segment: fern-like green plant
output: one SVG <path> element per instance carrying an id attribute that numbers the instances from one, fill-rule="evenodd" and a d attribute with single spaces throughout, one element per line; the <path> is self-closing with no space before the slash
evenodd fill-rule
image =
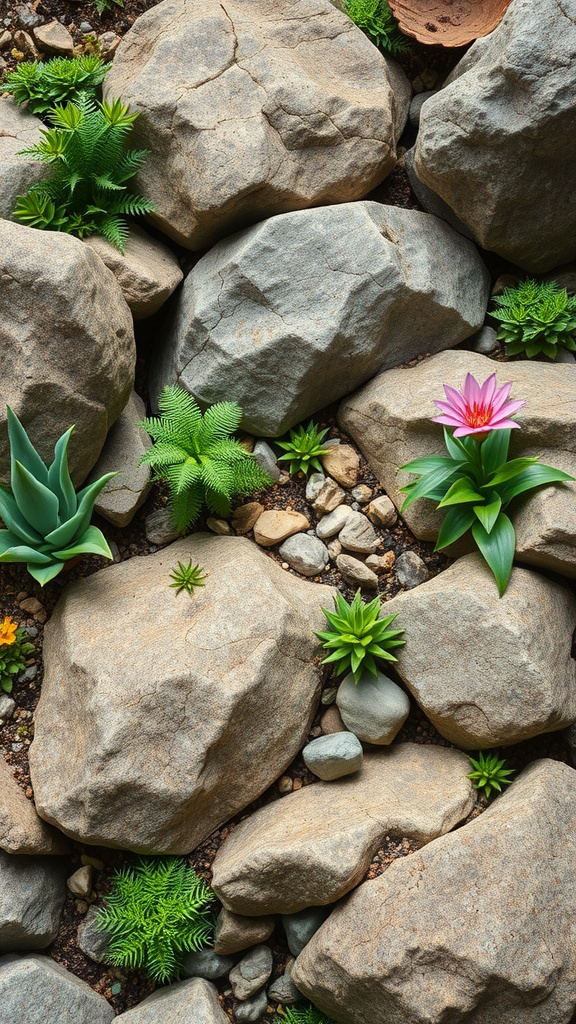
<path id="1" fill-rule="evenodd" d="M 209 407 L 203 415 L 192 396 L 178 386 L 165 386 L 158 399 L 160 418 L 148 418 L 139 425 L 146 430 L 155 442 L 141 458 L 140 462 L 152 466 L 157 479 L 165 478 L 168 484 L 171 512 L 174 525 L 181 533 L 199 517 L 204 502 L 210 511 L 224 517 L 229 515 L 231 499 L 237 495 L 247 494 L 270 483 L 269 477 L 237 440 L 230 436 L 239 426 L 243 410 L 235 403 L 222 402 Z"/>
<path id="2" fill-rule="evenodd" d="M 58 104 L 77 101 L 82 93 L 94 95 L 112 64 L 106 64 L 98 55 L 82 55 L 71 58 L 55 57 L 45 62 L 29 61 L 21 63 L 12 71 L 7 74 L 2 86 L 3 90 L 12 94 L 16 103 L 20 104 L 27 103 L 27 108 L 30 113 L 41 116 L 45 114 Z"/>
<path id="3" fill-rule="evenodd" d="M 350 18 L 368 37 L 372 42 L 384 52 L 392 56 L 397 56 L 410 51 L 410 44 L 407 38 L 401 32 L 387 0 L 344 0 L 344 8 Z"/>
<path id="4" fill-rule="evenodd" d="M 100 17 L 106 12 L 114 10 L 115 7 L 124 8 L 123 0 L 93 0 L 93 4 Z"/>
<path id="5" fill-rule="evenodd" d="M 576 296 L 569 297 L 566 288 L 560 288 L 556 282 L 538 282 L 530 278 L 514 287 L 505 289 L 502 295 L 494 298 L 494 306 L 491 316 L 500 322 L 497 334 L 498 339 L 504 340 L 506 355 L 524 354 L 529 358 L 543 354 L 554 360 L 559 346 L 576 353 Z"/>
<path id="6" fill-rule="evenodd" d="M 285 1007 L 279 1010 L 276 1019 L 277 1024 L 335 1024 L 335 1022 L 324 1013 L 310 1003 L 307 1007 Z"/>
<path id="7" fill-rule="evenodd" d="M 213 926 L 210 909 L 214 896 L 206 884 L 183 859 L 174 857 L 160 858 L 141 858 L 135 865 L 118 870 L 113 878 L 111 891 L 97 917 L 96 926 L 108 936 L 107 962 L 128 969 L 144 968 L 155 981 L 165 983 L 179 976 L 181 972 L 183 954 L 200 950 L 208 945 Z"/>
<path id="8" fill-rule="evenodd" d="M 138 114 L 128 114 L 128 108 L 119 101 L 99 104 L 89 96 L 81 95 L 77 102 L 55 107 L 50 115 L 52 128 L 43 130 L 41 142 L 19 152 L 52 165 L 52 174 L 50 178 L 33 186 L 27 195 L 18 198 L 13 216 L 23 223 L 37 228 L 64 231 L 80 238 L 99 233 L 122 252 L 129 231 L 124 217 L 141 215 L 154 210 L 153 203 L 128 191 L 126 185 L 143 163 L 147 150 L 125 151 L 125 140 Z"/>

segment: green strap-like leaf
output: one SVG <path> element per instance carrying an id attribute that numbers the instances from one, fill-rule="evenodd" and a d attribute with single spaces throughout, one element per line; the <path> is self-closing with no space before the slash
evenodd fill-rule
<path id="1" fill-rule="evenodd" d="M 477 518 L 482 524 L 488 534 L 491 532 L 497 520 L 502 507 L 502 502 L 500 496 L 495 492 L 492 500 L 489 504 L 483 505 L 475 505 L 473 511 Z"/>
<path id="2" fill-rule="evenodd" d="M 68 467 L 67 450 L 69 439 L 74 427 L 72 426 L 62 435 L 55 445 L 54 454 L 54 460 L 48 471 L 48 485 L 58 498 L 59 504 L 59 518 L 61 522 L 68 520 L 74 515 L 77 509 L 77 497 L 70 476 Z"/>
<path id="3" fill-rule="evenodd" d="M 29 562 L 41 565 L 45 565 L 51 563 L 51 557 L 29 546 L 21 544 L 18 539 L 9 531 L 0 530 L 0 562 L 5 563 L 16 563 Z"/>
<path id="4" fill-rule="evenodd" d="M 486 486 L 494 487 L 511 479 L 527 468 L 539 462 L 538 457 L 528 458 L 530 457 L 522 457 L 510 461 L 500 466 L 496 472 L 488 479 Z"/>
<path id="5" fill-rule="evenodd" d="M 481 459 L 483 472 L 485 478 L 491 474 L 495 473 L 505 463 L 507 458 L 511 434 L 511 429 L 504 430 L 492 430 L 488 437 L 484 441 L 481 446 Z"/>
<path id="6" fill-rule="evenodd" d="M 575 478 L 560 470 L 538 463 L 526 469 L 515 478 L 499 486 L 498 490 L 504 507 L 515 497 L 525 492 L 540 486 L 554 483 L 574 481 Z"/>
<path id="7" fill-rule="evenodd" d="M 58 500 L 55 494 L 17 460 L 14 463 L 11 478 L 12 491 L 20 512 L 31 526 L 43 536 L 55 529 L 58 524 Z"/>
<path id="8" fill-rule="evenodd" d="M 447 547 L 453 543 L 466 533 L 475 521 L 474 509 L 467 506 L 460 507 L 456 506 L 449 509 L 445 516 L 439 532 L 438 538 L 436 543 L 435 550 L 440 550 Z"/>
<path id="9" fill-rule="evenodd" d="M 423 497 L 435 497 L 439 489 L 449 482 L 452 477 L 459 472 L 459 466 L 452 460 L 446 460 L 451 463 L 424 475 L 411 486 L 408 494 L 402 506 L 401 513 L 417 499 Z"/>
<path id="10" fill-rule="evenodd" d="M 474 490 L 469 479 L 464 477 L 460 477 L 450 486 L 443 498 L 439 503 L 438 508 L 465 503 L 477 502 L 484 503 L 485 497 Z"/>
<path id="11" fill-rule="evenodd" d="M 43 542 L 44 538 L 37 531 L 33 529 L 20 512 L 14 498 L 7 489 L 0 488 L 0 515 L 6 527 L 11 531 L 22 541 L 34 547 Z"/>
<path id="12" fill-rule="evenodd" d="M 24 428 L 9 406 L 7 406 L 7 420 L 11 457 L 11 470 L 13 474 L 15 461 L 19 462 L 37 479 L 44 485 L 48 485 L 48 471 L 46 466 L 31 443 Z"/>
<path id="13" fill-rule="evenodd" d="M 511 574 L 515 550 L 515 531 L 510 519 L 501 511 L 490 533 L 488 533 L 480 522 L 472 524 L 472 534 L 481 553 L 494 575 L 500 597 L 504 594 Z"/>
<path id="14" fill-rule="evenodd" d="M 399 467 L 397 472 L 404 471 L 412 473 L 425 474 L 444 467 L 448 467 L 455 468 L 453 459 L 442 456 L 430 456 L 420 458 Z M 460 455 L 459 461 L 463 461 Z"/>
<path id="15" fill-rule="evenodd" d="M 82 554 L 94 554 L 103 556 L 112 559 L 112 555 L 108 544 L 101 531 L 96 526 L 89 526 L 85 532 L 78 538 L 72 546 L 58 551 L 53 552 L 54 557 L 65 561 Z"/>
<path id="16" fill-rule="evenodd" d="M 70 546 L 75 538 L 81 537 L 85 533 L 93 513 L 94 502 L 108 481 L 118 474 L 116 473 L 108 473 L 103 477 L 84 488 L 82 492 L 82 496 L 76 512 L 68 521 L 63 523 L 53 531 L 45 537 L 45 542 L 55 549 Z"/>

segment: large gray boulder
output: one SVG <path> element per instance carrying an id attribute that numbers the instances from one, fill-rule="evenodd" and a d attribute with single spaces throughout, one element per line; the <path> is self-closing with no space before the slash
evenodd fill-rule
<path id="1" fill-rule="evenodd" d="M 316 707 L 321 676 L 315 657 L 321 649 L 313 631 L 322 629 L 323 607 L 332 605 L 332 589 L 303 581 L 286 573 L 246 538 L 194 534 L 153 555 L 110 567 L 67 588 L 46 628 L 44 652 L 45 673 L 29 760 L 37 808 L 41 816 L 79 841 L 152 853 L 184 853 L 192 849 L 216 827 L 250 803 L 283 772 L 303 744 Z M 192 596 L 170 589 L 169 571 L 181 560 L 203 566 L 207 583 Z"/>
<path id="2" fill-rule="evenodd" d="M 8 956 L 0 957 L 0 1024 L 68 1024 L 110 1024 L 115 1017 L 113 1007 L 86 983 L 46 956 L 31 955 L 26 957 Z"/>
<path id="3" fill-rule="evenodd" d="M 29 191 L 30 187 L 46 176 L 46 169 L 36 160 L 28 156 L 18 155 L 21 150 L 39 142 L 41 137 L 40 133 L 43 126 L 40 120 L 16 105 L 12 98 L 0 96 L 0 218 L 11 218 L 17 198 Z"/>
<path id="4" fill-rule="evenodd" d="M 442 574 L 386 603 L 386 613 L 398 613 L 397 625 L 405 629 L 406 645 L 398 650 L 396 668 L 409 690 L 441 735 L 462 748 L 476 749 L 516 743 L 543 733 L 555 731 L 576 721 L 576 661 L 571 653 L 576 618 L 576 599 L 569 589 L 529 569 L 514 568 L 505 595 L 500 599 L 493 576 L 478 552 L 461 558 Z"/>
<path id="5" fill-rule="evenodd" d="M 109 432 L 97 463 L 89 477 L 88 484 L 112 471 L 118 474 L 108 482 L 96 500 L 94 508 L 96 512 L 115 525 L 123 527 L 129 524 L 138 509 L 144 502 L 152 486 L 150 467 L 146 464 L 140 465 L 140 460 L 152 443 L 148 434 L 138 424 L 146 417 L 146 407 L 141 398 L 133 391 L 127 404 Z"/>
<path id="6" fill-rule="evenodd" d="M 60 917 L 65 897 L 65 865 L 59 860 L 52 857 L 13 856 L 0 851 L 0 952 L 45 948 L 52 942 L 58 932 Z"/>
<path id="7" fill-rule="evenodd" d="M 70 469 L 76 485 L 84 479 L 97 460 L 109 430 L 129 398 L 133 382 L 136 356 L 132 318 L 120 289 L 112 275 L 87 245 L 69 235 L 34 229 L 0 219 L 0 455 L 0 476 L 9 476 L 9 451 L 6 422 L 6 403 L 18 415 L 45 461 L 52 462 L 54 444 L 71 423 L 76 425 L 69 444 Z"/>
<path id="8" fill-rule="evenodd" d="M 480 382 L 496 371 L 499 385 L 513 379 L 512 398 L 525 399 L 526 404 L 515 417 L 522 429 L 512 431 L 509 457 L 541 456 L 541 461 L 576 476 L 576 366 L 529 361 L 518 361 L 503 366 L 482 355 L 465 351 L 448 351 L 439 353 L 411 368 L 389 370 L 379 375 L 340 405 L 339 424 L 356 441 L 394 504 L 400 509 L 404 499 L 399 488 L 415 477 L 398 471 L 400 466 L 422 456 L 445 454 L 442 429 L 432 418 L 439 413 L 433 399 L 444 399 L 443 383 L 449 384 L 461 391 L 468 371 Z M 518 498 L 508 509 L 517 534 L 516 554 L 520 561 L 576 576 L 576 483 L 563 483 L 545 487 Z M 401 515 L 417 538 L 428 540 L 436 539 L 443 515 L 435 510 L 435 502 L 424 499 L 415 502 Z M 471 550 L 460 545 L 458 551 Z"/>
<path id="9" fill-rule="evenodd" d="M 475 247 L 440 220 L 427 214 L 366 201 L 292 213 L 269 219 L 217 245 L 196 264 L 183 285 L 169 333 L 158 353 L 151 388 L 154 398 L 164 384 L 181 384 L 205 405 L 226 399 L 239 401 L 244 410 L 244 427 L 257 434 L 276 436 L 383 370 L 422 354 L 453 346 L 475 332 L 484 321 L 490 280 Z"/>
<path id="10" fill-rule="evenodd" d="M 553 0 L 514 0 L 498 27 L 490 35 L 476 41 L 457 66 L 444 88 L 423 105 L 414 157 L 414 172 L 423 184 L 447 204 L 482 247 L 492 250 L 532 273 L 544 271 L 576 257 L 576 189 L 573 166 L 576 155 L 576 108 L 572 100 L 576 83 L 576 32 L 573 0 L 564 5 Z M 439 212 L 433 200 L 426 208 Z M 419 193 L 420 200 L 427 204 L 426 193 Z"/>
<path id="11" fill-rule="evenodd" d="M 150 150 L 135 188 L 157 204 L 152 220 L 169 236 L 190 249 L 203 249 L 239 228 L 273 214 L 329 203 L 350 201 L 366 195 L 395 167 L 396 143 L 406 121 L 409 99 L 405 76 L 396 67 L 392 75 L 403 79 L 402 87 L 394 89 L 385 58 L 342 12 L 323 0 L 231 0 L 224 7 L 216 0 L 166 0 L 140 17 L 121 42 L 104 84 L 105 99 L 119 97 L 140 115 L 133 132 L 136 144 Z"/>
<path id="12" fill-rule="evenodd" d="M 333 903 L 360 882 L 383 836 L 389 832 L 425 843 L 450 830 L 467 815 L 473 804 L 468 759 L 460 752 L 436 746 L 405 743 L 384 751 L 365 755 L 361 771 L 348 777 L 306 787 L 262 808 L 241 822 L 220 848 L 213 863 L 213 888 L 226 908 L 238 914 L 255 915 L 274 913 L 291 914 L 308 907 Z"/>
<path id="13" fill-rule="evenodd" d="M 182 1024 L 186 1020 L 192 1024 L 229 1024 L 229 1019 L 218 1001 L 218 991 L 214 985 L 201 978 L 194 978 L 158 990 L 136 1006 L 115 1018 L 121 1024 Z"/>
<path id="14" fill-rule="evenodd" d="M 527 1024 L 569 1024 L 576 1004 L 576 949 L 574 927 L 576 840 L 576 772 L 562 763 L 544 760 L 535 763 L 480 817 L 409 856 L 394 861 L 382 876 L 361 886 L 328 919 L 299 956 L 292 975 L 296 985 L 324 1011 L 342 1024 Z"/>

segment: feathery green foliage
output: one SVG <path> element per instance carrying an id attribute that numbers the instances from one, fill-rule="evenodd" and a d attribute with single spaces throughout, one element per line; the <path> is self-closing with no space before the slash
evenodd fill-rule
<path id="1" fill-rule="evenodd" d="M 35 651 L 34 645 L 27 641 L 28 634 L 24 628 L 18 626 L 9 616 L 5 616 L 3 623 L 0 623 L 0 688 L 7 693 L 12 692 L 14 677 L 25 670 L 27 657 Z"/>
<path id="2" fill-rule="evenodd" d="M 192 396 L 178 386 L 165 386 L 158 399 L 160 418 L 147 418 L 139 425 L 146 430 L 155 442 L 142 457 L 140 462 L 150 465 L 154 470 L 157 478 L 165 478 L 168 484 L 172 519 L 175 526 L 181 533 L 199 517 L 204 502 L 209 510 L 221 516 L 229 516 L 231 499 L 236 495 L 247 494 L 270 483 L 268 476 L 239 442 L 229 436 L 239 427 L 242 411 L 236 403 L 222 402 L 209 407 L 203 415 Z"/>
<path id="3" fill-rule="evenodd" d="M 344 0 L 345 11 L 351 19 L 370 39 L 379 49 L 392 56 L 397 56 L 410 51 L 410 43 L 400 30 L 387 0 Z"/>
<path id="4" fill-rule="evenodd" d="M 469 755 L 469 760 L 474 769 L 468 776 L 472 781 L 474 787 L 484 792 L 485 797 L 489 798 L 493 789 L 501 793 L 503 785 L 509 785 L 512 780 L 506 777 L 513 774 L 514 770 L 505 768 L 505 759 L 499 759 L 496 753 L 485 754 L 479 751 L 478 759 L 474 759 Z"/>
<path id="5" fill-rule="evenodd" d="M 169 574 L 173 582 L 169 586 L 176 589 L 178 595 L 183 589 L 192 596 L 195 588 L 201 587 L 205 586 L 205 582 L 206 577 L 201 566 L 197 564 L 193 566 L 191 559 L 186 566 L 179 560 L 177 567 Z"/>
<path id="6" fill-rule="evenodd" d="M 301 471 L 306 475 L 313 469 L 322 472 L 322 465 L 319 460 L 320 456 L 328 453 L 329 449 L 322 446 L 322 442 L 329 429 L 319 429 L 311 420 L 307 427 L 301 425 L 296 429 L 290 430 L 289 440 L 277 442 L 278 446 L 285 450 L 285 454 L 281 455 L 277 461 L 290 460 L 289 471 L 291 476 Z"/>
<path id="7" fill-rule="evenodd" d="M 390 652 L 391 648 L 403 645 L 406 641 L 398 638 L 405 630 L 388 628 L 395 618 L 396 613 L 380 619 L 381 604 L 378 596 L 368 604 L 363 603 L 359 589 L 350 605 L 341 594 L 335 596 L 336 612 L 332 612 L 322 609 L 331 628 L 328 632 L 316 632 L 317 637 L 323 641 L 323 647 L 332 652 L 323 660 L 322 664 L 337 662 L 337 672 L 352 671 L 356 684 L 360 681 L 363 672 L 367 671 L 374 675 L 378 675 L 377 660 L 397 661 Z"/>
<path id="8" fill-rule="evenodd" d="M 27 563 L 28 572 L 43 586 L 60 573 L 65 563 L 79 555 L 92 553 L 112 559 L 109 547 L 101 531 L 90 523 L 95 501 L 107 482 L 117 474 L 109 473 L 76 493 L 68 472 L 67 447 L 73 427 L 69 428 L 56 443 L 53 464 L 48 468 L 32 445 L 25 430 L 11 409 L 7 406 L 7 417 L 11 459 L 11 487 L 0 487 L 0 515 L 6 527 L 0 530 L 0 563 Z"/>
<path id="9" fill-rule="evenodd" d="M 278 1015 L 276 1019 L 279 1024 L 334 1024 L 334 1021 L 321 1011 L 311 1004 L 305 1007 L 285 1007 L 278 1011 Z"/>
<path id="10" fill-rule="evenodd" d="M 93 4 L 96 9 L 97 13 L 101 16 L 105 13 L 114 9 L 114 7 L 124 8 L 123 0 L 93 0 Z"/>
<path id="11" fill-rule="evenodd" d="M 42 116 L 57 105 L 78 100 L 81 93 L 94 95 L 111 66 L 95 55 L 82 55 L 71 58 L 55 57 L 45 62 L 23 62 L 7 75 L 2 85 L 3 90 L 11 93 L 18 104 L 27 103 L 27 108 L 30 113 Z"/>
<path id="12" fill-rule="evenodd" d="M 82 94 L 77 102 L 55 107 L 49 117 L 53 127 L 42 131 L 42 141 L 20 152 L 50 164 L 52 168 L 52 177 L 33 186 L 27 195 L 18 198 L 14 213 L 16 218 L 29 226 L 68 232 L 80 238 L 99 233 L 123 253 L 128 231 L 125 215 L 136 216 L 152 211 L 155 204 L 128 191 L 126 185 L 143 163 L 147 150 L 124 151 L 124 142 L 138 114 L 128 114 L 128 108 L 119 102 L 97 104 L 91 97 Z"/>
<path id="13" fill-rule="evenodd" d="M 556 282 L 539 282 L 529 279 L 512 288 L 506 288 L 502 295 L 494 298 L 495 307 L 490 315 L 501 323 L 496 336 L 504 341 L 507 356 L 522 353 L 530 358 L 543 354 L 554 360 L 560 346 L 576 353 L 576 296 L 569 297 L 566 289 L 558 286 Z"/>
<path id="14" fill-rule="evenodd" d="M 165 983 L 179 976 L 184 953 L 207 947 L 213 927 L 210 907 L 215 897 L 206 884 L 183 859 L 175 857 L 160 858 L 141 858 L 134 866 L 122 868 L 114 874 L 112 889 L 98 915 L 97 928 L 107 934 L 109 941 L 107 960 L 114 965 L 130 969 L 144 968 L 155 981 Z"/>

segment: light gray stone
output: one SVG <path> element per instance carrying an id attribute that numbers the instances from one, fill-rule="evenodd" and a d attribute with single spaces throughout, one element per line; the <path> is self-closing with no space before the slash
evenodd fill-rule
<path id="1" fill-rule="evenodd" d="M 307 481 L 305 495 L 308 502 L 312 503 L 317 499 L 323 488 L 326 482 L 326 477 L 323 473 L 315 472 L 310 475 Z"/>
<path id="2" fill-rule="evenodd" d="M 352 732 L 337 732 L 330 735 L 320 736 L 306 745 L 301 754 L 306 765 L 316 776 L 325 781 L 336 779 L 354 773 L 362 767 L 363 755 L 362 745 Z"/>
<path id="3" fill-rule="evenodd" d="M 79 240 L 67 234 L 33 229 L 0 219 L 0 320 L 3 334 L 0 349 L 0 378 L 2 382 L 2 408 L 0 412 L 0 477 L 10 477 L 5 402 L 17 414 L 43 458 L 51 463 L 55 442 L 72 423 L 76 425 L 68 447 L 70 468 L 75 484 L 80 483 L 94 466 L 109 430 L 127 402 L 132 388 L 136 354 L 132 318 L 118 285 L 93 252 Z"/>
<path id="4" fill-rule="evenodd" d="M 572 940 L 576 891 L 573 868 L 576 856 L 576 772 L 558 761 L 543 760 L 533 763 L 481 816 L 407 857 L 396 859 L 381 876 L 357 889 L 332 915 L 299 957 L 294 968 L 294 982 L 323 1011 L 344 1024 L 422 1024 L 460 1021 L 472 1024 L 568 1024 L 573 1018 L 576 983 L 576 948 Z"/>
<path id="5" fill-rule="evenodd" d="M 423 104 L 432 96 L 435 94 L 435 90 L 433 91 L 425 91 L 417 94 L 412 98 L 409 109 L 409 119 L 410 123 L 413 127 L 418 128 L 420 121 L 421 113 Z"/>
<path id="6" fill-rule="evenodd" d="M 352 510 L 338 536 L 339 541 L 345 549 L 362 554 L 369 554 L 375 552 L 379 545 L 379 539 L 369 519 L 363 513 Z"/>
<path id="7" fill-rule="evenodd" d="M 429 577 L 429 572 L 423 560 L 414 551 L 408 550 L 401 553 L 395 561 L 396 574 L 399 582 L 407 589 L 411 589 L 426 581 Z"/>
<path id="8" fill-rule="evenodd" d="M 69 843 L 63 835 L 45 823 L 37 814 L 33 801 L 27 799 L 23 791 L 16 781 L 4 759 L 0 757 L 0 849 L 10 854 L 25 854 L 38 855 L 63 854 L 69 852 Z"/>
<path id="9" fill-rule="evenodd" d="M 403 74 L 394 69 L 395 82 L 402 76 L 402 87 L 393 89 L 386 60 L 342 12 L 338 11 L 326 0 L 300 0 L 296 19 L 289 0 L 228 0 L 225 10 L 214 0 L 201 5 L 183 0 L 168 0 L 158 12 L 154 8 L 140 17 L 123 39 L 104 84 L 104 99 L 119 97 L 140 115 L 133 131 L 135 144 L 150 151 L 134 187 L 156 203 L 152 220 L 164 233 L 190 249 L 204 249 L 243 226 L 286 211 L 355 200 L 367 194 L 395 167 L 396 145 L 406 119 L 409 101 Z M 166 64 L 166 52 L 179 53 L 180 60 Z"/>
<path id="10" fill-rule="evenodd" d="M 292 979 L 292 972 L 295 961 L 291 959 L 287 964 L 284 973 L 277 978 L 268 989 L 268 999 L 279 1003 L 283 1005 L 293 1005 L 302 1000 L 302 995 L 296 986 Z"/>
<path id="11" fill-rule="evenodd" d="M 255 460 L 258 464 L 270 477 L 273 482 L 278 482 L 281 475 L 281 470 L 277 462 L 276 456 L 273 450 L 265 441 L 258 439 L 254 445 L 253 453 Z"/>
<path id="12" fill-rule="evenodd" d="M 185 1021 L 195 1024 L 230 1024 L 228 1017 L 220 1005 L 218 999 L 218 991 L 214 985 L 201 978 L 193 978 L 159 989 L 136 1006 L 114 1018 L 121 1024 L 181 1024 Z"/>
<path id="13" fill-rule="evenodd" d="M 403 725 L 410 711 L 410 701 L 405 692 L 394 682 L 380 671 L 376 677 L 365 671 L 357 684 L 352 673 L 347 675 L 339 687 L 336 700 L 342 719 L 347 728 L 360 739 L 374 744 L 387 745 L 391 743 Z"/>
<path id="14" fill-rule="evenodd" d="M 319 642 L 313 633 L 325 624 L 322 605 L 332 604 L 333 590 L 289 575 L 247 539 L 196 533 L 151 556 L 130 559 L 67 587 L 46 628 L 44 650 L 45 671 L 30 756 L 31 773 L 39 814 L 82 842 L 154 853 L 187 853 L 229 817 L 239 812 L 276 780 L 299 751 L 311 725 L 320 689 Z M 169 572 L 179 561 L 202 565 L 208 580 L 191 601 L 182 601 L 169 586 Z"/>
<path id="15" fill-rule="evenodd" d="M 65 897 L 65 867 L 59 859 L 29 856 L 20 857 L 0 852 L 0 952 L 45 948 L 52 942 L 58 931 L 60 917 Z"/>
<path id="16" fill-rule="evenodd" d="M 336 565 L 343 578 L 350 584 L 367 590 L 376 589 L 378 585 L 378 577 L 367 565 L 358 559 L 346 554 L 338 554 L 336 557 Z"/>
<path id="17" fill-rule="evenodd" d="M 180 537 L 180 531 L 175 528 L 172 522 L 171 511 L 167 508 L 161 508 L 147 515 L 145 521 L 145 528 L 146 538 L 149 543 L 155 545 L 164 545 L 176 540 Z"/>
<path id="18" fill-rule="evenodd" d="M 418 212 L 366 201 L 294 212 L 268 219 L 221 242 L 200 259 L 184 281 L 164 343 L 158 346 L 150 380 L 154 403 L 164 384 L 183 385 L 202 405 L 230 399 L 242 404 L 244 428 L 257 435 L 276 437 L 382 370 L 421 354 L 455 346 L 483 324 L 489 292 L 489 278 L 474 246 L 437 218 Z"/>
<path id="19" fill-rule="evenodd" d="M 151 445 L 151 440 L 145 431 L 137 426 L 147 413 L 143 401 L 134 391 L 130 399 L 108 434 L 101 454 L 88 482 L 95 480 L 109 472 L 118 472 L 117 476 L 110 480 L 98 497 L 94 507 L 96 512 L 115 525 L 123 527 L 130 523 L 137 510 L 144 502 L 151 488 L 151 475 L 149 465 L 139 465 L 140 458 Z"/>
<path id="20" fill-rule="evenodd" d="M 7 721 L 12 717 L 16 704 L 14 700 L 5 693 L 0 693 L 0 720 Z"/>
<path id="21" fill-rule="evenodd" d="M 244 1000 L 248 999 L 265 985 L 272 971 L 273 965 L 273 958 L 271 949 L 265 945 L 258 945 L 251 949 L 230 972 L 229 979 L 234 995 L 237 999 Z"/>
<path id="22" fill-rule="evenodd" d="M 395 652 L 398 658 L 395 668 L 426 715 L 445 738 L 467 750 L 507 745 L 560 729 L 576 720 L 576 662 L 570 653 L 576 617 L 576 599 L 569 589 L 531 570 L 514 567 L 505 595 L 500 599 L 492 574 L 479 554 L 471 554 L 461 558 L 440 575 L 405 594 L 398 595 L 386 604 L 387 614 L 396 613 L 409 641 Z"/>
<path id="23" fill-rule="evenodd" d="M 405 472 L 398 472 L 400 466 L 420 457 L 445 454 L 441 427 L 431 421 L 437 412 L 433 400 L 443 397 L 443 383 L 448 384 L 461 391 L 468 371 L 481 383 L 497 369 L 499 385 L 513 377 L 512 398 L 526 399 L 526 404 L 516 416 L 522 429 L 512 431 L 509 457 L 541 456 L 543 462 L 576 476 L 576 367 L 525 360 L 499 370 L 500 365 L 480 354 L 461 351 L 439 353 L 411 368 L 386 371 L 341 404 L 338 415 L 341 426 L 359 445 L 374 472 L 397 508 L 401 508 L 404 498 L 399 489 L 412 478 Z M 521 561 L 576 577 L 576 483 L 563 483 L 542 488 L 518 499 L 510 508 L 516 531 L 516 557 Z M 436 540 L 442 518 L 432 500 L 415 501 L 401 516 L 418 539 Z M 460 545 L 455 553 L 472 549 Z"/>
<path id="24" fill-rule="evenodd" d="M 236 1005 L 234 1009 L 234 1016 L 237 1024 L 261 1024 L 264 1020 L 268 1004 L 268 999 L 265 989 L 248 999 Z"/>
<path id="25" fill-rule="evenodd" d="M 43 125 L 40 119 L 20 108 L 11 97 L 0 95 L 0 218 L 11 218 L 17 198 L 27 192 L 32 186 L 45 177 L 45 169 L 38 161 L 28 156 L 18 155 L 19 151 L 37 143 L 42 139 L 40 133 Z"/>
<path id="26" fill-rule="evenodd" d="M 199 977 L 212 981 L 222 978 L 230 972 L 237 958 L 233 956 L 221 955 L 210 949 L 206 949 L 186 954 L 183 961 L 183 973 L 185 977 Z"/>
<path id="27" fill-rule="evenodd" d="M 99 915 L 99 911 L 97 907 L 91 906 L 78 928 L 77 935 L 77 940 L 79 948 L 91 959 L 98 963 L 104 963 L 109 949 L 109 938 L 107 933 L 97 927 L 97 920 Z"/>
<path id="28" fill-rule="evenodd" d="M 329 554 L 325 544 L 316 537 L 305 534 L 298 534 L 285 540 L 279 550 L 280 557 L 299 573 L 305 576 L 318 576 L 329 562 Z"/>
<path id="29" fill-rule="evenodd" d="M 345 501 L 346 493 L 332 478 L 328 477 L 324 481 L 321 486 L 316 489 L 316 494 L 312 504 L 314 510 L 321 516 L 323 516 L 333 511 Z"/>
<path id="30" fill-rule="evenodd" d="M 282 916 L 282 922 L 290 951 L 295 957 L 299 955 L 324 922 L 331 911 L 324 906 L 319 907 L 308 907 L 300 911 Z"/>
<path id="31" fill-rule="evenodd" d="M 323 540 L 337 535 L 343 527 L 350 515 L 353 514 L 353 510 L 348 505 L 342 504 L 331 512 L 321 518 L 316 527 L 316 533 L 319 538 Z"/>
<path id="32" fill-rule="evenodd" d="M 389 831 L 425 843 L 452 828 L 467 815 L 473 804 L 473 790 L 467 775 L 470 770 L 468 759 L 461 752 L 436 746 L 405 743 L 365 754 L 362 771 L 342 779 L 316 783 L 286 795 L 245 818 L 221 846 L 213 863 L 213 887 L 224 906 L 239 914 L 258 915 L 265 913 L 289 914 L 335 902 L 360 882 L 383 838 Z"/>
<path id="33" fill-rule="evenodd" d="M 549 0 L 514 0 L 497 28 L 470 48 L 449 77 L 443 89 L 427 101 L 422 110 L 414 160 L 417 177 L 452 209 L 484 249 L 492 250 L 531 273 L 547 270 L 576 257 L 576 207 L 573 180 L 567 168 L 576 155 L 573 141 L 576 134 L 576 113 L 571 100 L 576 62 L 576 38 L 573 9 Z M 570 141 L 558 148 L 557 138 Z"/>
<path id="34" fill-rule="evenodd" d="M 123 253 L 101 236 L 92 236 L 85 241 L 115 276 L 127 303 L 135 319 L 143 319 L 157 312 L 167 300 L 184 278 L 176 256 L 166 245 L 149 235 L 136 225 L 130 225 L 130 232 L 125 244 Z"/>
<path id="35" fill-rule="evenodd" d="M 264 942 L 270 937 L 275 927 L 275 920 L 271 917 L 253 917 L 249 918 L 235 914 L 223 908 L 217 917 L 214 938 L 214 949 L 217 954 L 229 954 L 238 952 Z"/>
<path id="36" fill-rule="evenodd" d="M 465 343 L 465 347 L 483 355 L 490 355 L 498 347 L 497 332 L 492 326 L 484 326 L 480 331 Z"/>
<path id="37" fill-rule="evenodd" d="M 0 1024 L 44 1024 L 68 1021 L 78 1024 L 110 1024 L 115 1017 L 113 1007 L 87 984 L 47 956 L 31 955 L 23 957 L 8 955 L 0 958 Z"/>

